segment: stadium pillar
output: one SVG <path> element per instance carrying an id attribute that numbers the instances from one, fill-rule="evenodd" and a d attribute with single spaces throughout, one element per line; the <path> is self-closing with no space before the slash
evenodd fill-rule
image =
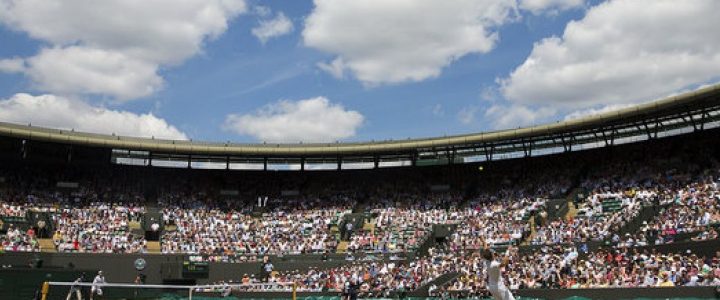
<path id="1" fill-rule="evenodd" d="M 67 161 L 65 162 L 70 163 L 72 160 L 73 149 L 72 146 L 67 146 L 66 151 L 67 149 Z"/>
<path id="2" fill-rule="evenodd" d="M 448 150 L 447 153 L 448 165 L 450 165 L 454 164 L 455 156 L 456 156 L 456 152 L 455 148 L 452 148 L 452 150 Z"/>
<path id="3" fill-rule="evenodd" d="M 486 161 L 492 161 L 493 159 L 494 146 L 491 145 L 491 146 L 484 145 L 483 147 L 485 151 Z"/>
<path id="4" fill-rule="evenodd" d="M 705 123 L 706 123 L 709 116 L 708 111 L 704 109 L 701 114 L 700 127 L 701 132 L 703 129 L 704 131 Z"/>
<path id="5" fill-rule="evenodd" d="M 306 170 L 305 169 L 305 158 L 301 158 L 300 164 L 301 170 L 302 171 Z"/>
<path id="6" fill-rule="evenodd" d="M 294 282 L 292 288 L 292 300 L 297 300 L 297 283 Z"/>

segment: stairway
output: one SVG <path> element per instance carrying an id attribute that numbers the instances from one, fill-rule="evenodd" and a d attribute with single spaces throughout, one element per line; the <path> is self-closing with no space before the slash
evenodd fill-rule
<path id="1" fill-rule="evenodd" d="M 533 214 L 527 221 L 530 225 L 531 223 L 530 229 L 531 231 L 529 235 L 524 239 L 520 242 L 520 245 L 525 246 L 525 245 L 529 245 L 532 240 L 535 236 L 536 234 L 535 217 Z"/>
<path id="2" fill-rule="evenodd" d="M 571 218 L 574 218 L 577 214 L 577 209 L 574 203 L 575 202 L 568 202 L 568 210 L 565 216 L 566 221 L 567 220 Z"/>
<path id="3" fill-rule="evenodd" d="M 374 219 L 371 220 L 363 224 L 362 230 L 366 232 L 374 233 L 375 229 L 375 224 Z"/>
<path id="4" fill-rule="evenodd" d="M 156 241 L 148 241 L 147 244 L 147 249 L 148 253 L 154 254 L 158 254 L 162 252 L 160 242 Z"/>
<path id="5" fill-rule="evenodd" d="M 346 253 L 349 245 L 349 242 L 347 241 L 340 241 L 336 249 L 336 253 Z"/>
<path id="6" fill-rule="evenodd" d="M 140 222 L 136 221 L 130 221 L 128 225 L 128 226 L 131 231 L 137 229 L 142 229 L 142 224 Z"/>
<path id="7" fill-rule="evenodd" d="M 57 250 L 54 243 L 52 239 L 48 238 L 44 238 L 42 239 L 38 239 L 41 251 L 42 252 L 51 253 L 55 253 L 58 251 Z"/>
<path id="8" fill-rule="evenodd" d="M 349 214 L 345 214 L 342 219 L 342 223 L 341 221 L 339 230 L 342 238 L 342 240 L 348 240 L 352 239 L 352 236 L 347 236 L 345 231 L 346 231 L 345 227 L 348 222 L 353 223 L 353 230 L 352 234 L 356 233 L 364 227 L 365 213 L 353 213 Z"/>
<path id="9" fill-rule="evenodd" d="M 440 288 L 449 284 L 461 275 L 457 272 L 452 273 L 446 273 L 441 275 L 437 278 L 427 283 L 422 285 L 418 288 L 408 293 L 408 296 L 415 297 L 428 297 L 428 290 L 430 286 L 435 285 Z"/>

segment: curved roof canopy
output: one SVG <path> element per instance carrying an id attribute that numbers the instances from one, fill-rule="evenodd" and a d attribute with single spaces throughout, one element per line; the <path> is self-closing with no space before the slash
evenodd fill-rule
<path id="1" fill-rule="evenodd" d="M 401 156 L 413 159 L 425 155 L 445 156 L 450 159 L 475 155 L 484 155 L 491 160 L 493 154 L 521 151 L 526 156 L 545 148 L 561 147 L 566 151 L 572 151 L 574 146 L 590 143 L 603 143 L 610 145 L 623 138 L 638 136 L 651 139 L 661 136 L 663 132 L 685 128 L 700 130 L 711 127 L 720 117 L 720 84 L 683 94 L 619 110 L 571 120 L 523 128 L 453 136 L 372 142 L 359 142 L 312 144 L 245 144 L 166 140 L 85 133 L 5 123 L 0 123 L 0 136 L 29 140 L 83 146 L 167 154 L 210 157 L 239 157 L 303 159 L 337 158 L 348 159 L 357 158 L 357 161 L 377 160 L 389 156 Z"/>

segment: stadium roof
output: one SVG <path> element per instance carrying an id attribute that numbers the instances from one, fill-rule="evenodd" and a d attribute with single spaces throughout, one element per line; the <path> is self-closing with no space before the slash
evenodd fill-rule
<path id="1" fill-rule="evenodd" d="M 583 145 L 612 145 L 627 140 L 650 139 L 718 126 L 720 119 L 720 84 L 683 94 L 623 109 L 571 120 L 523 128 L 441 137 L 386 141 L 298 144 L 245 144 L 168 140 L 85 133 L 5 123 L 0 123 L 0 136 L 36 141 L 122 150 L 147 152 L 151 155 L 202 157 L 207 160 L 227 161 L 231 158 L 294 159 L 325 161 L 329 160 L 365 162 L 382 160 L 408 159 L 414 163 L 425 158 L 443 159 L 451 163 L 463 158 L 480 156 L 480 160 L 492 160 L 500 154 L 516 153 L 520 156 L 531 156 L 546 152 L 571 151 L 579 148 Z"/>

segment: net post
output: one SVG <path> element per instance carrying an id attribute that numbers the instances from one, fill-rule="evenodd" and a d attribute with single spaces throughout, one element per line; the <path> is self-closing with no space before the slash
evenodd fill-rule
<path id="1" fill-rule="evenodd" d="M 41 293 L 41 300 L 46 300 L 49 292 L 49 282 L 45 281 L 42 286 Z"/>
<path id="2" fill-rule="evenodd" d="M 190 287 L 189 290 L 188 300 L 192 300 L 193 291 L 194 287 Z"/>
<path id="3" fill-rule="evenodd" d="M 297 300 L 297 283 L 295 282 L 293 282 L 292 289 L 292 300 Z"/>

